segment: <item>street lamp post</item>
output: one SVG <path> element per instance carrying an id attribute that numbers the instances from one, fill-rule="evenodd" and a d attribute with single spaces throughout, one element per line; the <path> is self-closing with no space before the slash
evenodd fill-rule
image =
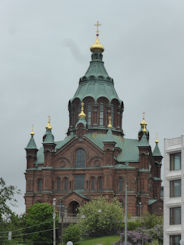
<path id="1" fill-rule="evenodd" d="M 141 202 L 142 201 L 140 201 L 137 206 L 139 207 L 139 211 L 140 219 L 141 221 L 142 211 L 141 213 L 143 205 Z M 142 229 L 142 245 L 144 244 L 143 233 L 143 226 Z"/>
<path id="2" fill-rule="evenodd" d="M 125 225 L 124 240 L 124 244 L 127 245 L 127 182 L 125 185 L 125 214 L 124 221 Z"/>
<path id="3" fill-rule="evenodd" d="M 56 216 L 56 198 L 53 198 L 53 245 L 56 245 L 56 228 L 55 224 Z"/>
<path id="4" fill-rule="evenodd" d="M 65 207 L 62 203 L 61 201 L 60 206 L 60 212 L 61 226 L 61 245 L 63 245 L 63 225 L 64 211 L 64 207 Z"/>

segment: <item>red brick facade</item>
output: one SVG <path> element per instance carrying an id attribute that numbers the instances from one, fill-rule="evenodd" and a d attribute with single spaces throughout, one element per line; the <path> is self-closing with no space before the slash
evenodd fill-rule
<path id="1" fill-rule="evenodd" d="M 26 190 L 25 197 L 26 209 L 36 202 L 47 202 L 52 203 L 53 198 L 56 198 L 57 203 L 62 202 L 68 210 L 68 214 L 75 214 L 77 207 L 102 195 L 108 200 L 116 196 L 124 206 L 125 195 L 124 188 L 126 182 L 128 185 L 128 213 L 133 216 L 137 216 L 148 211 L 160 214 L 162 213 L 162 205 L 160 199 L 161 184 L 160 173 L 162 156 L 154 156 L 148 142 L 149 140 L 149 133 L 146 129 L 146 124 L 141 124 L 141 129 L 136 140 L 125 139 L 122 127 L 122 121 L 124 106 L 123 102 L 119 99 L 114 89 L 113 81 L 107 74 L 103 66 L 101 50 L 93 51 L 92 60 L 87 73 L 79 80 L 79 87 L 74 98 L 70 100 L 68 105 L 69 113 L 69 126 L 66 139 L 60 142 L 54 142 L 51 128 L 47 127 L 45 136 L 43 138 L 43 148 L 37 150 L 35 145 L 28 145 L 26 149 L 27 159 L 27 167 L 25 175 L 26 179 Z M 81 101 L 84 101 L 84 110 L 86 117 L 79 117 L 81 106 Z M 88 74 L 90 67 L 95 64 L 95 72 L 94 76 Z M 108 126 L 109 122 L 109 116 L 111 116 L 112 127 Z M 142 140 L 144 134 L 146 134 L 146 145 Z M 84 93 L 83 90 L 84 86 L 88 86 Z M 156 207 L 159 202 L 159 212 Z M 97 67 L 101 66 L 98 72 Z M 103 73 L 101 76 L 96 73 Z M 94 92 L 94 95 L 88 95 Z"/>

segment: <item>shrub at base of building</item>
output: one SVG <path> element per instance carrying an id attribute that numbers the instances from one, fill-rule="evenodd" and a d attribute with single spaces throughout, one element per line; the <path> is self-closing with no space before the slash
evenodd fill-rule
<path id="1" fill-rule="evenodd" d="M 105 197 L 101 197 L 97 199 L 87 203 L 83 206 L 79 208 L 79 212 L 78 217 L 80 218 L 79 223 L 80 228 L 84 235 L 91 237 L 115 234 L 121 230 L 122 224 L 123 219 L 122 210 L 120 202 L 116 199 L 112 199 L 111 201 L 106 201 Z"/>
<path id="2" fill-rule="evenodd" d="M 72 224 L 70 225 L 66 228 L 64 230 L 64 242 L 67 243 L 68 241 L 72 241 L 74 245 L 77 245 L 79 243 L 81 235 L 80 229 L 78 224 Z"/>

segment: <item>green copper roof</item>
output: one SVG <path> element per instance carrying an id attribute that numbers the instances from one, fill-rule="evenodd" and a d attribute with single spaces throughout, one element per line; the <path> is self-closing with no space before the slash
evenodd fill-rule
<path id="1" fill-rule="evenodd" d="M 160 150 L 158 146 L 158 144 L 157 142 L 153 151 L 153 156 L 160 156 L 158 157 L 162 156 Z"/>
<path id="2" fill-rule="evenodd" d="M 157 199 L 149 199 L 148 201 L 148 205 L 151 205 L 157 201 Z"/>
<path id="3" fill-rule="evenodd" d="M 145 147 L 149 146 L 149 144 L 145 133 L 144 133 L 139 143 L 139 146 Z"/>
<path id="4" fill-rule="evenodd" d="M 139 162 L 139 152 L 138 148 L 139 142 L 137 139 L 130 139 L 124 138 L 121 136 L 112 135 L 112 141 L 116 142 L 115 146 L 120 148 L 121 150 L 116 159 L 116 161 L 120 163 L 123 162 Z M 102 150 L 104 150 L 104 143 L 103 143 L 106 138 L 107 134 L 88 133 L 84 135 L 84 136 Z M 68 136 L 62 141 L 55 142 L 56 146 L 55 150 L 57 151 L 70 141 L 76 138 L 76 136 L 72 134 Z M 35 164 L 42 163 L 44 163 L 44 156 L 43 147 L 41 147 L 38 152 L 37 155 L 37 160 Z M 131 166 L 123 166 L 126 167 L 131 168 Z M 122 166 L 117 166 L 118 169 Z"/>
<path id="5" fill-rule="evenodd" d="M 79 86 L 74 96 L 71 100 L 72 102 L 75 98 L 79 98 L 82 101 L 84 98 L 89 96 L 93 98 L 94 98 L 95 102 L 98 98 L 102 97 L 106 97 L 109 101 L 116 99 L 121 103 L 121 101 L 118 96 L 115 90 L 114 85 L 113 79 L 109 77 L 109 76 L 104 66 L 104 62 L 102 60 L 102 53 L 98 52 L 96 53 L 92 53 L 92 59 L 91 61 L 88 69 L 84 76 L 80 79 L 79 84 Z"/>
<path id="6" fill-rule="evenodd" d="M 72 139 L 76 137 L 75 136 L 74 134 L 70 134 L 69 136 L 65 137 L 66 138 L 62 141 L 59 141 L 55 142 L 56 146 L 56 151 L 61 148 L 66 144 Z"/>
<path id="7" fill-rule="evenodd" d="M 26 149 L 37 149 L 37 148 L 33 135 L 31 135 L 31 137 L 27 145 Z"/>
<path id="8" fill-rule="evenodd" d="M 50 144 L 54 143 L 54 137 L 51 131 L 51 129 L 46 128 L 46 132 L 43 138 L 43 144 Z"/>
<path id="9" fill-rule="evenodd" d="M 112 130 L 110 129 L 108 129 L 107 133 L 104 138 L 103 142 L 114 142 L 114 138 L 112 136 Z"/>
<path id="10" fill-rule="evenodd" d="M 116 144 L 115 146 L 120 148 L 122 150 L 118 155 L 116 159 L 119 162 L 138 162 L 139 160 L 139 152 L 138 147 L 139 143 L 137 139 L 131 139 L 123 138 L 122 136 L 112 135 L 112 141 L 116 142 Z M 89 133 L 84 135 L 87 138 L 103 150 L 104 149 L 104 145 L 103 143 L 106 137 L 106 134 Z"/>

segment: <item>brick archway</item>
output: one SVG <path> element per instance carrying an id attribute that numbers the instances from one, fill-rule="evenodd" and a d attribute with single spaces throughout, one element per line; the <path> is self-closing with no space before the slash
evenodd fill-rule
<path id="1" fill-rule="evenodd" d="M 70 202 L 68 206 L 68 215 L 71 216 L 76 216 L 78 212 L 78 209 L 80 205 L 77 201 L 74 200 Z"/>

